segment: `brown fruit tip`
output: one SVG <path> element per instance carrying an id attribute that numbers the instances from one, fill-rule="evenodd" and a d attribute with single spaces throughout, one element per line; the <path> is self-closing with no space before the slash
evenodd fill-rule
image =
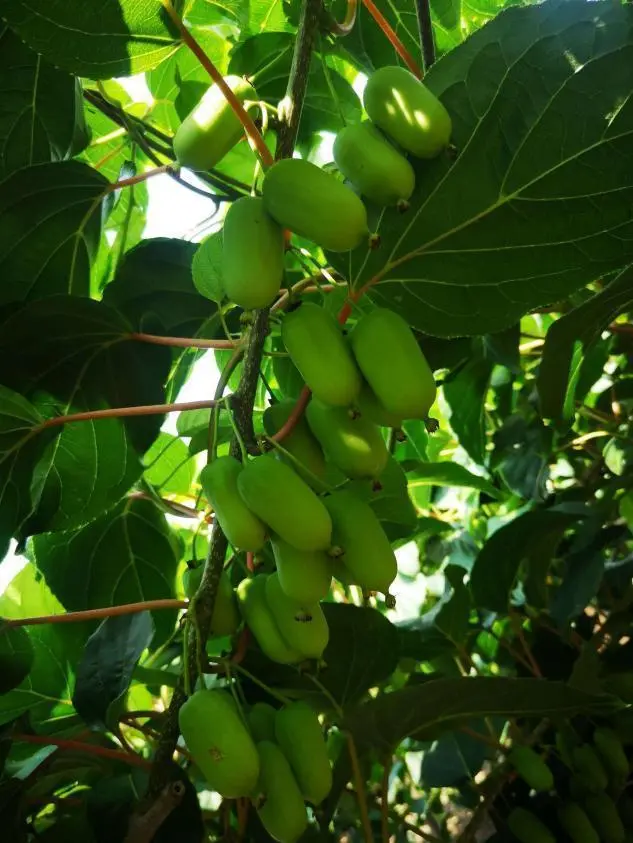
<path id="1" fill-rule="evenodd" d="M 385 604 L 388 609 L 396 609 L 396 597 L 388 592 L 385 596 Z"/>
<path id="2" fill-rule="evenodd" d="M 398 213 L 402 214 L 407 212 L 410 208 L 410 204 L 408 200 L 401 199 L 397 203 L 396 208 Z"/>
<path id="3" fill-rule="evenodd" d="M 370 250 L 374 250 L 380 247 L 381 241 L 381 236 L 376 233 L 372 233 L 374 234 L 370 234 L 368 244 Z"/>
<path id="4" fill-rule="evenodd" d="M 430 417 L 424 420 L 426 429 L 429 434 L 432 434 L 438 431 L 440 426 L 438 420 Z"/>
<path id="5" fill-rule="evenodd" d="M 344 555 L 344 549 L 339 546 L 334 546 L 330 547 L 326 554 L 333 559 L 337 559 Z"/>

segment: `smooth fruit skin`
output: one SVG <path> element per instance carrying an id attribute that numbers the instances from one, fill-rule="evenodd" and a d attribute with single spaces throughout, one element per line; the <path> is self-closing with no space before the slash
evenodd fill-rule
<path id="1" fill-rule="evenodd" d="M 609 776 L 612 785 L 617 789 L 623 787 L 629 775 L 629 763 L 622 742 L 614 730 L 608 727 L 600 726 L 593 733 L 593 743 Z"/>
<path id="2" fill-rule="evenodd" d="M 370 76 L 363 95 L 363 104 L 370 119 L 405 150 L 420 158 L 434 158 L 449 144 L 452 128 L 451 119 L 446 109 L 437 97 L 409 71 L 401 67 L 390 66 L 381 68 Z"/>
<path id="3" fill-rule="evenodd" d="M 360 413 L 375 424 L 382 427 L 397 428 L 401 428 L 403 420 L 401 416 L 391 412 L 382 405 L 368 384 L 364 382 L 356 402 L 356 406 Z"/>
<path id="4" fill-rule="evenodd" d="M 377 308 L 361 317 L 351 333 L 350 342 L 357 362 L 366 380 L 381 404 L 391 413 L 402 419 L 426 419 L 436 396 L 436 387 L 432 372 L 408 324 L 401 316 L 386 308 Z"/>
<path id="5" fill-rule="evenodd" d="M 275 742 L 276 738 L 275 733 L 276 709 L 267 703 L 261 702 L 257 702 L 252 707 L 248 715 L 248 721 L 254 740 L 257 742 L 264 740 Z"/>
<path id="6" fill-rule="evenodd" d="M 282 322 L 281 337 L 289 356 L 315 397 L 328 405 L 348 407 L 359 394 L 362 382 L 361 376 L 349 346 L 336 319 L 322 307 L 310 302 L 303 302 L 298 308 L 286 314 Z"/>
<path id="7" fill-rule="evenodd" d="M 283 440 L 283 447 L 307 470 L 303 471 L 297 463 L 287 463 L 313 488 L 317 488 L 314 478 L 321 480 L 325 477 L 326 471 L 325 458 L 318 442 L 310 430 L 305 419 L 301 417 L 287 436 Z M 290 400 L 284 400 L 268 407 L 263 414 L 263 421 L 266 432 L 271 436 L 282 428 L 292 412 L 295 402 Z M 278 458 L 285 462 L 286 458 L 277 451 Z"/>
<path id="8" fill-rule="evenodd" d="M 568 802 L 558 808 L 558 818 L 561 825 L 573 843 L 600 843 L 600 839 L 595 829 L 584 810 L 576 802 Z"/>
<path id="9" fill-rule="evenodd" d="M 332 564 L 330 559 L 324 551 L 300 551 L 280 539 L 273 538 L 271 541 L 280 585 L 287 597 L 299 603 L 314 603 L 326 597 L 331 587 L 332 575 Z"/>
<path id="10" fill-rule="evenodd" d="M 243 126 L 225 98 L 219 86 L 213 84 L 205 93 L 198 104 L 185 119 L 176 132 L 173 143 L 175 156 L 181 165 L 194 170 L 206 170 L 215 166 L 238 142 L 244 133 Z M 250 84 L 238 76 L 227 76 L 224 80 L 240 102 L 258 99 L 257 93 Z"/>
<path id="11" fill-rule="evenodd" d="M 300 652 L 305 658 L 320 659 L 327 645 L 329 638 L 329 631 L 326 619 L 318 602 L 308 603 L 299 603 L 288 598 L 281 587 L 278 575 L 275 571 L 266 577 L 266 598 L 267 604 L 278 628 L 287 644 Z"/>
<path id="12" fill-rule="evenodd" d="M 266 210 L 279 225 L 318 244 L 324 249 L 336 252 L 346 252 L 359 246 L 369 235 L 366 209 L 360 198 L 334 176 L 303 159 L 289 158 L 278 161 L 268 170 L 262 183 L 262 193 Z"/>
<path id="13" fill-rule="evenodd" d="M 322 447 L 327 459 L 351 479 L 376 478 L 384 469 L 390 456 L 379 428 L 364 416 L 342 407 L 332 407 L 312 398 L 306 410 L 306 418 L 310 428 Z"/>
<path id="14" fill-rule="evenodd" d="M 289 763 L 281 749 L 273 742 L 264 740 L 257 744 L 260 761 L 260 773 L 257 790 L 256 810 L 265 829 L 272 838 L 280 843 L 295 843 L 307 828 L 307 811 L 299 787 L 293 774 Z"/>
<path id="15" fill-rule="evenodd" d="M 591 745 L 587 744 L 580 745 L 572 750 L 572 757 L 573 765 L 579 779 L 586 789 L 594 793 L 598 792 L 607 788 L 608 784 L 608 777 L 598 755 Z"/>
<path id="16" fill-rule="evenodd" d="M 261 549 L 265 544 L 267 531 L 263 523 L 244 502 L 238 490 L 239 480 L 245 470 L 244 466 L 232 456 L 221 456 L 206 465 L 200 473 L 200 482 L 204 493 L 213 509 L 223 531 L 231 544 L 239 550 L 255 552 Z"/>
<path id="17" fill-rule="evenodd" d="M 322 501 L 304 481 L 288 466 L 268 453 L 249 461 L 238 476 L 238 489 L 246 506 L 284 540 L 298 549 L 309 551 L 329 549 L 331 539 L 331 519 Z"/>
<path id="18" fill-rule="evenodd" d="M 305 656 L 297 649 L 287 643 L 280 631 L 266 600 L 266 575 L 260 575 L 242 580 L 237 589 L 238 605 L 245 622 L 264 654 L 272 661 L 282 664 L 297 664 L 304 660 Z"/>
<path id="19" fill-rule="evenodd" d="M 507 819 L 508 826 L 516 838 L 523 843 L 556 843 L 556 839 L 546 826 L 530 811 L 521 807 L 516 807 L 509 815 Z"/>
<path id="20" fill-rule="evenodd" d="M 333 147 L 334 160 L 339 170 L 361 194 L 371 201 L 382 206 L 394 206 L 409 199 L 415 187 L 415 176 L 413 168 L 404 156 L 400 154 L 378 129 L 367 120 L 357 124 L 350 124 L 342 129 L 337 135 Z"/>
<path id="21" fill-rule="evenodd" d="M 224 570 L 220 577 L 213 613 L 211 625 L 212 634 L 220 636 L 233 635 L 239 627 L 240 620 L 235 593 L 228 572 Z M 186 570 L 183 575 L 183 588 L 188 599 L 193 599 L 199 587 L 203 572 L 203 565 L 197 568 Z"/>
<path id="22" fill-rule="evenodd" d="M 211 787 L 227 799 L 250 795 L 257 783 L 259 772 L 259 758 L 257 749 L 230 693 L 224 690 L 201 690 L 195 692 L 182 706 L 179 713 L 180 730 L 189 752 Z"/>
<path id="23" fill-rule="evenodd" d="M 328 795 L 332 787 L 332 770 L 322 729 L 316 714 L 310 706 L 304 702 L 300 701 L 289 704 L 276 712 L 275 731 L 277 742 L 289 761 L 304 798 L 313 805 L 319 805 Z"/>
<path id="24" fill-rule="evenodd" d="M 626 836 L 625 829 L 614 801 L 604 792 L 588 795 L 583 805 L 591 822 L 603 843 L 624 843 Z"/>
<path id="25" fill-rule="evenodd" d="M 529 786 L 538 792 L 551 791 L 554 787 L 554 778 L 552 772 L 546 763 L 535 750 L 527 746 L 515 746 L 509 754 L 508 759 L 510 763 Z"/>
<path id="26" fill-rule="evenodd" d="M 245 196 L 232 203 L 225 217 L 223 229 L 223 246 L 222 275 L 225 293 L 230 300 L 245 310 L 266 308 L 273 302 L 279 292 L 284 272 L 284 237 L 282 228 L 265 212 L 263 201 L 260 197 Z"/>
<path id="27" fill-rule="evenodd" d="M 343 550 L 343 554 L 338 561 L 349 571 L 354 582 L 367 591 L 376 591 L 386 594 L 397 574 L 397 565 L 396 558 L 390 543 L 378 519 L 369 505 L 346 490 L 335 492 L 324 499 L 333 523 L 333 546 L 339 547 Z"/>

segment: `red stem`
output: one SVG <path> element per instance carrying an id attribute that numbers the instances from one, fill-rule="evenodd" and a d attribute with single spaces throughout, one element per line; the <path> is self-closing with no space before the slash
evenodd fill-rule
<path id="1" fill-rule="evenodd" d="M 73 414 L 59 416 L 48 419 L 40 425 L 38 429 L 43 429 L 62 425 L 67 423 L 97 419 L 141 416 L 167 413 L 172 412 L 211 408 L 218 403 L 214 400 L 199 401 L 165 404 L 132 406 L 89 411 Z"/>
<path id="2" fill-rule="evenodd" d="M 56 746 L 61 749 L 84 752 L 100 757 L 118 761 L 145 769 L 151 768 L 151 763 L 137 755 L 122 751 L 108 748 L 75 740 L 58 738 L 50 736 L 18 734 L 10 736 L 12 741 L 49 746 Z"/>
<path id="3" fill-rule="evenodd" d="M 363 3 L 377 24 L 386 36 L 394 48 L 414 75 L 420 80 L 424 73 L 414 60 L 389 23 L 376 6 L 372 0 L 363 0 Z"/>
<path id="4" fill-rule="evenodd" d="M 189 348 L 232 349 L 236 347 L 239 343 L 232 340 L 193 338 L 153 335 L 140 332 L 135 332 L 128 335 L 131 339 L 148 343 L 172 347 Z"/>
<path id="5" fill-rule="evenodd" d="M 6 625 L 12 627 L 35 625 L 41 625 L 49 623 L 68 623 L 94 620 L 137 613 L 148 610 L 165 609 L 183 609 L 188 607 L 188 601 L 169 598 L 120 605 L 116 606 L 93 609 L 36 617 L 12 619 L 6 619 Z"/>
<path id="6" fill-rule="evenodd" d="M 281 442 L 294 428 L 302 415 L 309 401 L 311 393 L 310 389 L 305 385 L 289 417 L 279 430 L 270 438 L 277 442 Z"/>
<path id="7" fill-rule="evenodd" d="M 173 165 L 163 165 L 135 176 L 112 183 L 107 187 L 107 192 L 112 192 L 121 188 L 134 185 L 145 181 L 151 177 L 169 172 Z"/>

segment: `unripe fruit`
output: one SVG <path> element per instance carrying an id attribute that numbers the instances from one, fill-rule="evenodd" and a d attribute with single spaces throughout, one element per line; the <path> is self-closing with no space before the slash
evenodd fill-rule
<path id="1" fill-rule="evenodd" d="M 376 478 L 384 469 L 390 456 L 379 427 L 362 415 L 341 407 L 331 407 L 313 398 L 309 403 L 306 412 L 306 418 L 310 428 L 322 447 L 327 459 L 351 479 Z"/>
<path id="2" fill-rule="evenodd" d="M 264 702 L 257 702 L 252 707 L 248 715 L 248 722 L 255 742 L 266 740 L 276 742 L 275 729 L 276 709 Z"/>
<path id="3" fill-rule="evenodd" d="M 515 837 L 522 843 L 556 843 L 556 839 L 547 827 L 530 811 L 521 807 L 517 807 L 512 810 L 507 819 L 508 826 Z"/>
<path id="4" fill-rule="evenodd" d="M 304 660 L 305 656 L 292 646 L 286 642 L 279 629 L 266 600 L 266 575 L 261 575 L 242 580 L 237 589 L 238 604 L 243 617 L 249 629 L 265 655 L 273 661 L 282 664 L 297 664 Z"/>
<path id="5" fill-rule="evenodd" d="M 298 549 L 309 551 L 329 549 L 331 539 L 331 519 L 322 501 L 313 491 L 292 469 L 268 453 L 247 462 L 237 480 L 239 491 L 245 504 L 280 537 Z"/>
<path id="6" fill-rule="evenodd" d="M 407 322 L 395 312 L 385 308 L 377 308 L 361 317 L 351 334 L 350 339 L 355 358 L 364 376 L 380 403 L 391 413 L 403 419 L 425 419 L 435 399 L 436 387 L 432 372 Z"/>
<path id="7" fill-rule="evenodd" d="M 335 492 L 324 499 L 333 523 L 333 546 L 342 548 L 343 554 L 339 560 L 350 573 L 354 582 L 366 590 L 387 593 L 397 574 L 397 565 L 396 558 L 390 543 L 378 519 L 369 505 L 346 490 Z"/>
<path id="8" fill-rule="evenodd" d="M 235 593 L 228 573 L 225 569 L 221 574 L 212 617 L 211 628 L 212 634 L 219 636 L 234 634 L 239 626 L 240 620 Z M 183 575 L 183 588 L 188 599 L 193 599 L 199 587 L 203 572 L 203 565 L 197 568 L 186 570 Z"/>
<path id="9" fill-rule="evenodd" d="M 185 119 L 176 132 L 173 143 L 174 153 L 180 165 L 196 170 L 206 170 L 215 166 L 238 142 L 244 133 L 243 127 L 218 85 L 212 85 L 205 93 L 198 104 Z M 237 76 L 227 76 L 224 80 L 240 102 L 258 99 L 257 93 L 249 83 Z"/>
<path id="10" fill-rule="evenodd" d="M 223 229 L 222 275 L 225 292 L 230 300 L 245 310 L 267 308 L 274 300 L 280 289 L 284 268 L 284 237 L 282 229 L 264 210 L 263 200 L 259 197 L 245 196 L 232 203 L 225 217 Z"/>
<path id="11" fill-rule="evenodd" d="M 629 776 L 629 763 L 621 740 L 613 729 L 603 726 L 597 728 L 593 735 L 593 742 L 608 774 L 612 785 L 616 788 L 622 788 Z"/>
<path id="12" fill-rule="evenodd" d="M 404 419 L 397 414 L 391 412 L 382 405 L 367 383 L 364 382 L 356 402 L 356 406 L 361 413 L 363 415 L 375 424 L 383 427 L 400 428 Z"/>
<path id="13" fill-rule="evenodd" d="M 363 104 L 370 119 L 405 150 L 420 158 L 434 158 L 449 144 L 452 128 L 451 119 L 446 109 L 437 97 L 409 71 L 401 67 L 390 66 L 379 69 L 369 77 L 363 96 Z"/>
<path id="14" fill-rule="evenodd" d="M 326 472 L 325 458 L 319 444 L 309 428 L 305 420 L 302 416 L 297 422 L 290 433 L 283 440 L 282 446 L 306 469 L 305 473 L 297 463 L 288 463 L 302 478 L 309 485 L 315 488 L 314 478 L 323 479 Z M 265 430 L 271 436 L 280 430 L 289 417 L 295 405 L 295 401 L 282 401 L 268 407 L 264 412 L 263 419 Z M 280 456 L 281 460 L 285 462 L 287 458 Z"/>
<path id="15" fill-rule="evenodd" d="M 548 791 L 554 789 L 554 778 L 552 772 L 547 764 L 535 750 L 530 747 L 517 745 L 513 747 L 508 757 L 510 763 L 529 786 L 538 792 Z"/>
<path id="16" fill-rule="evenodd" d="M 584 810 L 576 802 L 569 802 L 559 807 L 558 812 L 558 818 L 561 825 L 573 843 L 600 843 L 600 839 L 595 829 Z"/>
<path id="17" fill-rule="evenodd" d="M 255 552 L 262 548 L 266 540 L 266 528 L 244 501 L 238 490 L 240 479 L 246 468 L 232 456 L 221 456 L 206 465 L 202 470 L 199 478 L 203 491 L 214 511 L 218 521 L 229 542 L 237 549 Z"/>
<path id="18" fill-rule="evenodd" d="M 279 539 L 272 539 L 271 541 L 280 585 L 285 594 L 292 600 L 299 603 L 314 603 L 326 597 L 330 589 L 332 577 L 332 563 L 329 556 L 323 551 L 299 551 L 291 545 Z"/>
<path id="19" fill-rule="evenodd" d="M 325 739 L 316 714 L 306 702 L 298 701 L 290 704 L 277 711 L 275 726 L 277 742 L 289 761 L 304 798 L 313 805 L 319 805 L 332 789 L 332 772 Z"/>
<path id="20" fill-rule="evenodd" d="M 348 344 L 336 319 L 328 311 L 313 303 L 305 302 L 286 315 L 282 322 L 281 337 L 291 359 L 301 374 L 314 397 L 327 404 L 335 406 L 349 406 L 359 394 L 362 380 Z"/>
<path id="21" fill-rule="evenodd" d="M 587 796 L 584 806 L 590 820 L 603 843 L 624 843 L 626 836 L 625 829 L 614 801 L 605 793 L 601 792 Z"/>
<path id="22" fill-rule="evenodd" d="M 179 712 L 179 726 L 188 750 L 211 787 L 226 798 L 249 796 L 257 783 L 259 772 L 259 757 L 255 745 L 230 693 L 224 690 L 201 690 L 196 692 L 184 703 Z"/>
<path id="23" fill-rule="evenodd" d="M 605 789 L 608 785 L 608 776 L 597 754 L 591 745 L 585 743 L 579 747 L 575 747 L 572 751 L 572 758 L 575 771 L 579 780 L 589 792 L 595 793 Z"/>
<path id="24" fill-rule="evenodd" d="M 261 188 L 266 210 L 281 226 L 320 245 L 324 249 L 336 252 L 344 252 L 355 248 L 369 237 L 366 209 L 359 197 L 335 177 L 308 161 L 294 158 L 287 158 L 279 161 L 267 171 Z"/>
<path id="25" fill-rule="evenodd" d="M 260 774 L 258 784 L 258 798 L 256 802 L 256 809 L 263 826 L 271 837 L 280 843 L 295 843 L 307 828 L 307 811 L 300 791 L 288 761 L 281 750 L 274 742 L 262 741 L 257 744 L 260 760 Z"/>
<path id="26" fill-rule="evenodd" d="M 278 574 L 274 572 L 266 577 L 266 599 L 268 606 L 278 628 L 286 642 L 301 653 L 304 658 L 320 659 L 327 645 L 329 638 L 329 631 L 326 619 L 318 602 L 308 603 L 299 603 L 290 599 L 283 591 L 279 582 Z"/>
<path id="27" fill-rule="evenodd" d="M 415 186 L 415 175 L 411 164 L 393 146 L 371 122 L 364 121 L 360 123 L 347 125 L 337 134 L 333 148 L 334 161 L 340 171 L 362 195 L 378 205 L 393 206 L 410 198 Z"/>
<path id="28" fill-rule="evenodd" d="M 34 656 L 33 646 L 26 630 L 20 627 L 12 627 L 4 620 L 0 619 L 0 694 L 7 693 L 21 684 L 27 677 L 33 664 Z"/>

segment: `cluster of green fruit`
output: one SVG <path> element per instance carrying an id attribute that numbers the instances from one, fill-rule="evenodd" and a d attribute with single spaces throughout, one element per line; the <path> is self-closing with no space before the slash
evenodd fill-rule
<path id="1" fill-rule="evenodd" d="M 550 765 L 543 756 L 530 747 L 516 745 L 509 754 L 508 760 L 521 778 L 536 794 L 549 794 L 555 790 L 564 795 L 552 796 L 556 804 L 540 803 L 538 814 L 554 814 L 555 831 L 531 809 L 523 806 L 516 806 L 507 817 L 508 827 L 516 839 L 524 843 L 556 843 L 562 830 L 569 843 L 626 843 L 633 840 L 633 800 L 625 792 L 632 769 L 632 764 L 627 753 L 627 746 L 633 746 L 633 709 L 629 708 L 617 713 L 610 723 L 597 726 L 588 741 L 582 741 L 576 731 L 570 728 L 559 729 L 556 734 L 556 751 L 564 766 L 564 777 L 555 776 Z"/>
<path id="2" fill-rule="evenodd" d="M 189 753 L 211 788 L 226 798 L 247 797 L 251 799 L 263 825 L 270 836 L 281 843 L 294 843 L 305 831 L 308 821 L 305 802 L 318 806 L 328 794 L 332 786 L 332 772 L 322 728 L 314 711 L 305 702 L 292 702 L 277 710 L 265 703 L 255 703 L 245 717 L 227 689 L 196 691 L 180 709 L 179 720 L 180 730 Z"/>
<path id="3" fill-rule="evenodd" d="M 284 229 L 309 239 L 326 250 L 342 252 L 356 248 L 370 237 L 366 208 L 359 196 L 332 174 L 303 159 L 290 158 L 279 161 L 268 170 L 262 183 L 262 196 L 242 197 L 231 205 L 224 222 L 222 272 L 224 291 L 231 301 L 246 310 L 268 307 L 278 294 L 283 280 L 285 244 Z M 450 143 L 451 119 L 441 102 L 408 71 L 400 67 L 384 67 L 370 76 L 364 94 L 364 105 L 370 120 L 345 127 L 336 137 L 333 156 L 340 171 L 358 192 L 376 205 L 406 207 L 415 185 L 415 173 L 405 153 L 421 158 L 435 157 Z M 243 127 L 218 86 L 212 86 L 178 129 L 174 139 L 174 150 L 180 165 L 204 171 L 218 163 L 243 136 Z M 257 101 L 256 91 L 240 77 L 230 76 L 224 79 L 240 102 Z M 388 137 L 400 146 L 402 153 L 391 143 Z"/>

